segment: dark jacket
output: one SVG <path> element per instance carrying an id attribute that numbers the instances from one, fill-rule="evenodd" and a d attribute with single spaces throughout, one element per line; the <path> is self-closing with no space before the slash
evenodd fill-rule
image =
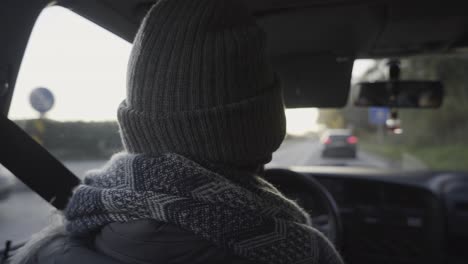
<path id="1" fill-rule="evenodd" d="M 95 236 L 86 238 L 66 237 L 60 237 L 55 239 L 39 251 L 28 263 L 33 264 L 59 263 L 80 264 L 91 264 L 95 263 L 112 264 L 120 263 L 161 264 L 171 263 L 175 264 L 184 263 L 194 264 L 199 263 L 221 263 L 244 264 L 254 263 L 232 255 L 216 247 L 195 235 L 170 224 L 163 223 L 152 220 L 140 220 L 127 223 L 115 223 L 107 225 Z"/>

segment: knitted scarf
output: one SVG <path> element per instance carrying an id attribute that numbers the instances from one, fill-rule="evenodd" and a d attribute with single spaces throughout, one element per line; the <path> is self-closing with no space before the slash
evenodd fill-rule
<path id="1" fill-rule="evenodd" d="M 263 263 L 341 263 L 339 256 L 327 240 L 317 231 L 310 226 L 309 216 L 293 202 L 284 197 L 276 188 L 258 176 L 249 175 L 226 177 L 209 170 L 186 158 L 175 154 L 168 154 L 156 157 L 123 153 L 115 155 L 102 169 L 88 172 L 83 184 L 77 187 L 65 212 L 68 232 L 77 235 L 86 235 L 112 222 L 126 222 L 142 219 L 153 219 L 173 224 L 202 237 L 217 246 L 244 258 Z"/>

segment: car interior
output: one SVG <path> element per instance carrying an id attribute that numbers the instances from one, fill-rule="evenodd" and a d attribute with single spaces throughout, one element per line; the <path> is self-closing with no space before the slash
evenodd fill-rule
<path id="1" fill-rule="evenodd" d="M 342 166 L 275 166 L 266 170 L 264 177 L 289 197 L 295 200 L 312 215 L 312 224 L 331 240 L 347 263 L 435 263 L 468 263 L 468 172 L 461 170 L 426 170 L 400 171 L 385 169 Z M 245 1 L 267 36 L 268 55 L 282 83 L 286 108 L 343 108 L 351 99 L 350 85 L 354 61 L 360 59 L 396 59 L 409 56 L 437 54 L 464 54 L 468 49 L 468 16 L 459 1 L 445 0 L 430 1 L 424 0 L 251 0 Z M 7 0 L 0 3 L 0 114 L 0 163 L 32 190 L 59 210 L 64 208 L 73 189 L 81 180 L 11 120 L 8 115 L 24 53 L 36 20 L 44 8 L 53 5 L 62 6 L 87 19 L 131 43 L 143 17 L 155 1 L 143 0 Z M 362 107 L 390 106 L 392 118 L 397 119 L 397 109 L 407 107 L 415 108 L 436 107 L 444 103 L 439 100 L 434 104 L 400 104 L 395 102 L 387 87 L 420 87 L 417 93 L 435 90 L 438 99 L 443 96 L 440 83 L 428 82 L 419 84 L 399 82 L 399 68 L 390 64 L 390 80 L 383 85 L 363 84 L 358 104 Z M 6 241 L 0 250 L 0 260 L 7 262 L 26 241 Z M 34 176 L 38 174 L 45 176 L 40 180 Z"/>

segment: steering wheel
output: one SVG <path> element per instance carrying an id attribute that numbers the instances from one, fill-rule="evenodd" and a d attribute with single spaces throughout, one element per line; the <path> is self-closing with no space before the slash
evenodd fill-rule
<path id="1" fill-rule="evenodd" d="M 297 201 L 299 205 L 311 214 L 312 218 L 312 226 L 323 233 L 335 246 L 338 250 L 340 248 L 343 236 L 343 230 L 340 213 L 337 205 L 334 199 L 327 189 L 322 186 L 315 178 L 308 176 L 286 169 L 268 169 L 264 171 L 264 178 L 275 186 L 289 198 Z M 326 211 L 324 214 L 314 215 L 317 213 L 309 211 L 313 208 L 308 208 L 304 203 L 304 195 L 308 195 L 318 206 L 313 207 L 319 207 Z"/>

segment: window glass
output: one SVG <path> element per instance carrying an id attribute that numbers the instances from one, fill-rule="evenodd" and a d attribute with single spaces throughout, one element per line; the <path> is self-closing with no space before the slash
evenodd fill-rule
<path id="1" fill-rule="evenodd" d="M 333 166 L 366 167 L 397 171 L 431 170 L 468 171 L 468 136 L 468 124 L 466 116 L 468 109 L 468 79 L 466 72 L 468 65 L 468 55 L 461 53 L 452 54 L 435 54 L 400 58 L 401 81 L 441 81 L 444 87 L 444 96 L 441 108 L 395 109 L 387 107 L 355 107 L 354 101 L 359 91 L 356 83 L 365 82 L 385 81 L 389 79 L 389 60 L 359 60 L 355 61 L 349 103 L 344 109 L 306 109 L 290 110 L 288 118 L 288 136 L 279 150 L 275 153 L 271 166 Z M 416 98 L 421 102 L 428 102 L 426 97 L 414 97 L 407 97 L 412 101 Z M 290 112 L 295 110 L 297 114 Z"/>
<path id="2" fill-rule="evenodd" d="M 125 98 L 125 86 L 126 70 L 131 44 L 97 25 L 62 7 L 54 6 L 44 10 L 39 17 L 32 33 L 21 65 L 9 114 L 9 118 L 13 120 L 78 176 L 82 177 L 85 171 L 101 166 L 111 155 L 122 149 L 116 119 L 116 111 L 118 104 Z M 0 243 L 9 240 L 16 242 L 24 240 L 47 224 L 52 209 L 50 205 L 21 183 L 5 168 L 0 167 Z"/>

